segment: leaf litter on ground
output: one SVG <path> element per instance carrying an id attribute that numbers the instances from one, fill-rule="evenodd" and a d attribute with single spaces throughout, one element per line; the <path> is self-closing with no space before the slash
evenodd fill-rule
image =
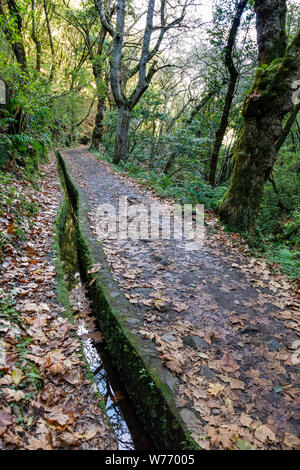
<path id="1" fill-rule="evenodd" d="M 99 405 L 99 397 L 96 387 L 87 372 L 87 365 L 83 357 L 81 344 L 75 333 L 76 325 L 71 324 L 65 314 L 63 306 L 56 299 L 56 285 L 57 285 L 53 246 L 54 237 L 53 226 L 61 198 L 61 194 L 54 159 L 42 167 L 43 177 L 39 182 L 40 188 L 39 192 L 20 178 L 10 180 L 16 189 L 11 211 L 19 211 L 21 227 L 23 231 L 23 237 L 17 237 L 12 228 L 11 223 L 13 216 L 8 214 L 7 197 L 2 198 L 0 205 L 0 228 L 5 237 L 2 247 L 0 289 L 0 449 L 50 450 L 59 449 L 84 449 L 113 450 L 117 449 L 116 439 L 110 428 L 106 417 Z M 28 223 L 21 199 L 25 200 L 33 205 L 38 201 L 39 207 L 30 218 Z M 1 193 L 6 194 L 9 188 L 0 186 Z M 94 325 L 89 334 L 96 334 Z"/>

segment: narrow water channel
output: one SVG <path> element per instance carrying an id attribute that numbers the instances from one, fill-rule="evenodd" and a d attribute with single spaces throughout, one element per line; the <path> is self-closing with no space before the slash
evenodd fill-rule
<path id="1" fill-rule="evenodd" d="M 91 303 L 87 296 L 85 288 L 80 279 L 76 240 L 76 230 L 71 206 L 67 201 L 68 207 L 67 214 L 64 224 L 64 230 L 61 231 L 59 240 L 61 253 L 62 263 L 69 292 L 70 302 L 73 309 L 76 328 L 83 345 L 85 356 L 94 375 L 98 389 L 104 399 L 106 411 L 118 441 L 118 450 L 151 450 L 151 441 L 145 433 L 139 419 L 135 413 L 123 383 L 111 363 L 104 340 L 97 326 L 97 321 L 93 313 Z"/>

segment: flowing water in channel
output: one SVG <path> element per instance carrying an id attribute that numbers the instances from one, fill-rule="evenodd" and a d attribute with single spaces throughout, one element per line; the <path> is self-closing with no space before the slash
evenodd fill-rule
<path id="1" fill-rule="evenodd" d="M 94 375 L 98 389 L 104 399 L 106 411 L 118 441 L 118 450 L 146 450 L 151 448 L 150 439 L 146 436 L 141 424 L 133 409 L 122 381 L 116 372 L 112 365 L 102 336 L 96 325 L 96 320 L 92 310 L 91 303 L 87 296 L 86 291 L 80 279 L 76 241 L 76 230 L 71 206 L 69 205 L 63 231 L 60 235 L 60 244 L 62 263 L 69 292 L 70 302 L 74 312 L 75 323 L 78 335 L 81 339 L 85 356 Z"/>

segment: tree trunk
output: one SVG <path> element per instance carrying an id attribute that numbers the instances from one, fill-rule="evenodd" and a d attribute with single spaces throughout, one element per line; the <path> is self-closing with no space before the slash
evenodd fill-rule
<path id="1" fill-rule="evenodd" d="M 55 61 L 55 52 L 50 23 L 48 8 L 46 1 L 47 0 L 43 0 L 43 5 L 45 16 L 47 28 L 48 36 L 51 52 L 52 61 L 51 66 L 49 79 L 49 83 L 53 82 L 55 71 L 56 66 Z"/>
<path id="2" fill-rule="evenodd" d="M 284 56 L 287 42 L 285 28 L 287 7 L 286 6 L 286 0 L 255 0 L 256 24 L 258 48 L 258 62 L 260 67 L 264 64 L 269 64 L 276 59 Z"/>
<path id="3" fill-rule="evenodd" d="M 282 133 L 282 122 L 284 118 L 293 108 L 292 98 L 293 92 L 292 84 L 300 77 L 300 31 L 287 49 L 284 59 L 273 61 L 266 70 L 258 70 L 252 90 L 245 100 L 243 111 L 245 123 L 233 158 L 234 162 L 233 174 L 229 188 L 221 203 L 220 210 L 221 219 L 233 230 L 238 231 L 254 230 L 264 190 L 264 185 L 270 174 L 276 160 L 277 154 L 276 144 Z"/>
<path id="4" fill-rule="evenodd" d="M 224 107 L 219 127 L 216 132 L 213 151 L 210 162 L 209 182 L 214 188 L 215 184 L 216 173 L 219 154 L 226 131 L 228 124 L 228 120 L 238 78 L 238 72 L 235 66 L 232 56 L 232 52 L 243 13 L 246 7 L 248 0 L 240 0 L 235 13 L 227 42 L 225 53 L 225 64 L 229 72 L 230 78 L 226 95 Z"/>
<path id="5" fill-rule="evenodd" d="M 36 68 L 37 72 L 40 72 L 41 68 L 41 56 L 42 52 L 41 43 L 38 37 L 36 32 L 35 13 L 35 0 L 32 0 L 32 40 L 34 41 L 36 48 Z"/>
<path id="6" fill-rule="evenodd" d="M 231 73 L 231 76 L 226 96 L 225 103 L 220 124 L 216 132 L 214 146 L 210 161 L 209 183 L 213 188 L 215 185 L 215 181 L 219 154 L 226 131 L 228 124 L 229 115 L 232 103 L 234 96 L 235 89 L 238 77 L 238 73 Z"/>
<path id="7" fill-rule="evenodd" d="M 110 112 L 111 111 L 116 110 L 117 106 L 114 100 L 113 94 L 111 88 L 109 72 L 109 62 L 107 61 L 105 68 L 105 82 L 106 84 L 107 98 Z"/>
<path id="8" fill-rule="evenodd" d="M 96 82 L 97 90 L 97 97 L 98 101 L 97 106 L 97 113 L 95 119 L 95 124 L 92 136 L 91 147 L 89 148 L 98 150 L 102 139 L 103 133 L 103 123 L 106 107 L 106 86 L 103 80 L 103 71 L 101 66 L 94 65 L 93 70 L 94 77 Z"/>
<path id="9" fill-rule="evenodd" d="M 105 97 L 99 97 L 98 100 L 97 109 L 97 113 L 95 119 L 95 124 L 92 136 L 91 147 L 91 149 L 94 149 L 99 150 L 99 147 L 102 140 L 104 125 L 103 127 L 103 122 L 106 108 L 105 99 Z"/>
<path id="10" fill-rule="evenodd" d="M 16 57 L 17 62 L 18 62 L 21 67 L 21 69 L 27 73 L 27 64 L 26 55 L 23 43 L 19 42 L 12 44 L 12 48 Z"/>
<path id="11" fill-rule="evenodd" d="M 118 164 L 121 160 L 126 161 L 128 156 L 129 146 L 129 132 L 131 117 L 131 109 L 130 109 L 122 105 L 119 108 L 117 124 L 115 142 L 115 149 L 113 161 L 114 164 Z"/>

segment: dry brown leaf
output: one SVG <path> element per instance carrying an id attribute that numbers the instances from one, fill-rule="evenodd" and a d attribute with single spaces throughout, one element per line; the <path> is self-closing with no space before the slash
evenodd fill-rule
<path id="1" fill-rule="evenodd" d="M 13 423 L 12 416 L 10 410 L 9 411 L 9 412 L 4 411 L 0 411 L 0 435 L 1 435 L 6 431 L 7 427 L 11 425 Z"/>
<path id="2" fill-rule="evenodd" d="M 93 427 L 87 431 L 85 435 L 85 440 L 88 441 L 92 439 L 96 436 L 98 431 L 97 427 Z"/>
<path id="3" fill-rule="evenodd" d="M 48 369 L 54 375 L 64 375 L 66 371 L 66 367 L 67 359 L 61 351 L 57 350 L 54 350 L 50 352 L 43 358 L 43 360 L 42 364 L 44 369 Z"/>
<path id="4" fill-rule="evenodd" d="M 28 446 L 27 444 L 26 449 L 31 450 L 53 450 L 51 435 L 50 431 L 46 432 L 48 433 L 41 434 L 39 438 L 34 437 L 30 437 L 28 441 Z"/>
<path id="5" fill-rule="evenodd" d="M 242 413 L 240 417 L 240 424 L 243 426 L 247 427 L 251 427 L 252 422 L 253 424 L 253 419 L 251 417 L 244 413 Z"/>
<path id="6" fill-rule="evenodd" d="M 0 379 L 0 385 L 8 385 L 12 384 L 12 379 L 10 375 L 7 374 L 5 375 L 1 378 Z"/>
<path id="7" fill-rule="evenodd" d="M 237 379 L 231 378 L 229 384 L 230 384 L 230 388 L 233 389 L 239 389 L 244 390 L 245 386 L 244 382 L 241 382 L 243 381 Z"/>
<path id="8" fill-rule="evenodd" d="M 93 339 L 97 342 L 102 342 L 104 341 L 104 337 L 102 333 L 99 331 L 93 331 L 95 332 L 90 332 L 86 334 L 85 333 L 82 337 L 84 340 L 89 338 Z"/>
<path id="9" fill-rule="evenodd" d="M 55 426 L 59 429 L 61 430 L 65 430 L 68 425 L 73 423 L 75 421 L 75 417 L 72 411 L 69 411 L 65 413 L 63 410 L 58 409 L 50 413 L 45 417 L 46 421 Z"/>
<path id="10" fill-rule="evenodd" d="M 223 391 L 225 387 L 222 385 L 218 383 L 211 383 L 210 385 L 209 383 L 208 391 L 211 395 L 216 397 L 220 395 Z"/>
<path id="11" fill-rule="evenodd" d="M 73 433 L 69 432 L 64 432 L 58 436 L 58 439 L 63 445 L 73 447 L 80 445 L 80 442 L 78 438 Z"/>
<path id="12" fill-rule="evenodd" d="M 20 447 L 22 444 L 22 439 L 16 434 L 15 434 L 9 430 L 7 430 L 3 436 L 3 440 L 5 444 L 11 444 Z"/>
<path id="13" fill-rule="evenodd" d="M 178 375 L 181 375 L 183 372 L 182 365 L 175 357 L 171 357 L 166 355 L 158 355 L 160 356 L 162 360 L 162 364 L 167 367 L 170 371 Z"/>
<path id="14" fill-rule="evenodd" d="M 240 380 L 222 375 L 218 375 L 217 377 L 221 379 L 224 382 L 229 383 L 231 389 L 239 389 L 244 390 L 245 386 L 244 382 L 243 382 Z"/>
<path id="15" fill-rule="evenodd" d="M 189 305 L 182 302 L 175 302 L 174 304 L 173 302 L 172 310 L 174 310 L 180 313 L 180 312 L 185 311 L 187 311 L 189 309 Z"/>
<path id="16" fill-rule="evenodd" d="M 64 380 L 73 385 L 80 385 L 78 384 L 82 383 L 82 375 L 79 370 L 74 369 L 69 371 L 65 374 L 64 375 Z"/>
<path id="17" fill-rule="evenodd" d="M 275 434 L 267 425 L 261 424 L 262 425 L 258 425 L 255 430 L 255 436 L 260 442 L 265 443 L 269 441 L 272 442 L 276 442 L 278 441 Z"/>
<path id="18" fill-rule="evenodd" d="M 47 384 L 44 388 L 40 396 L 41 400 L 46 403 L 46 406 L 52 406 L 57 404 L 66 396 L 66 392 L 60 387 L 56 387 L 52 384 Z"/>
<path id="19" fill-rule="evenodd" d="M 300 439 L 296 436 L 292 434 L 286 432 L 284 436 L 284 444 L 289 447 L 300 450 Z"/>
<path id="20" fill-rule="evenodd" d="M 1 392 L 4 399 L 9 403 L 14 401 L 17 402 L 18 402 L 26 397 L 24 396 L 26 396 L 24 392 L 20 390 L 18 391 L 11 389 L 7 388 L 3 388 Z"/>
<path id="21" fill-rule="evenodd" d="M 88 274 L 93 274 L 98 272 L 101 268 L 101 264 L 95 264 L 88 272 Z"/>
<path id="22" fill-rule="evenodd" d="M 31 327 L 28 330 L 28 334 L 36 341 L 42 343 L 40 344 L 45 344 L 49 341 L 47 337 L 43 331 L 39 328 Z"/>
<path id="23" fill-rule="evenodd" d="M 146 330 L 142 329 L 138 331 L 140 334 L 148 339 L 152 340 L 156 338 L 157 336 L 156 334 Z"/>
<path id="24" fill-rule="evenodd" d="M 210 437 L 211 441 L 211 447 L 214 448 L 218 448 L 221 444 L 224 449 L 230 449 L 234 443 L 235 441 L 234 437 L 234 433 L 230 430 L 219 428 L 212 426 L 208 426 L 206 430 L 208 437 Z"/>

